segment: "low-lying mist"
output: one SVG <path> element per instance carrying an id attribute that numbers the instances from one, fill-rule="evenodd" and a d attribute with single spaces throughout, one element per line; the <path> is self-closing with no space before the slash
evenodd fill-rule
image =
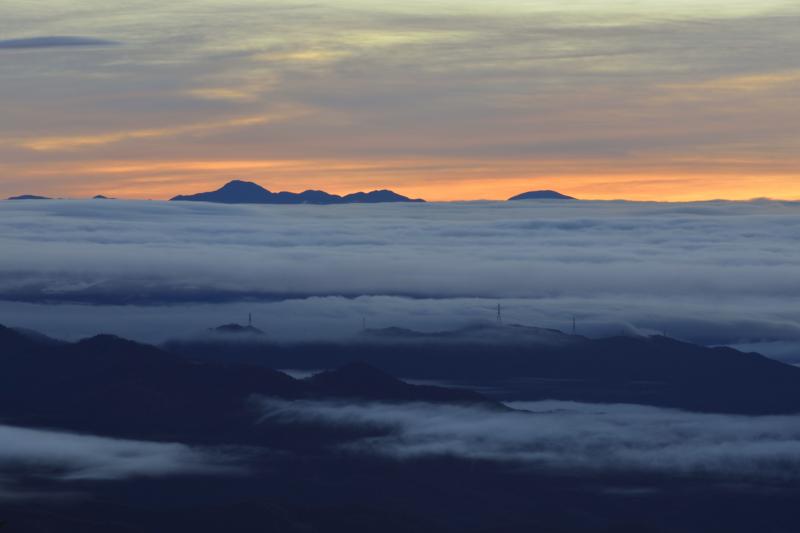
<path id="1" fill-rule="evenodd" d="M 117 439 L 84 434 L 0 425 L 0 500 L 44 496 L 44 494 L 31 494 L 14 486 L 18 478 L 34 478 L 61 482 L 80 481 L 120 481 L 135 478 L 154 478 L 187 475 L 237 475 L 241 472 L 237 456 L 229 451 L 191 447 L 183 444 Z"/>
<path id="2" fill-rule="evenodd" d="M 387 431 L 383 436 L 366 438 L 343 446 L 351 453 L 376 455 L 403 460 L 416 458 L 449 456 L 465 459 L 507 462 L 520 466 L 592 473 L 617 472 L 641 472 L 671 476 L 699 475 L 742 480 L 800 480 L 800 416 L 772 416 L 752 417 L 693 413 L 669 409 L 619 404 L 610 405 L 552 401 L 511 403 L 519 411 L 499 412 L 471 406 L 408 404 L 354 403 L 261 399 L 264 419 L 328 424 L 334 426 L 382 428 Z"/>

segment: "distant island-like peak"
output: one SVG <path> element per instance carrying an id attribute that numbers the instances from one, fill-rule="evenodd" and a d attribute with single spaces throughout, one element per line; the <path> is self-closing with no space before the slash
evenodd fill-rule
<path id="1" fill-rule="evenodd" d="M 562 194 L 556 191 L 550 190 L 538 190 L 536 191 L 531 191 L 520 194 L 510 198 L 509 201 L 526 200 L 576 200 L 576 198 Z"/>
<path id="2" fill-rule="evenodd" d="M 421 202 L 425 201 L 420 199 L 412 199 L 389 190 L 380 190 L 369 192 L 359 192 L 341 196 L 318 190 L 307 190 L 301 193 L 285 192 L 273 192 L 255 183 L 238 180 L 232 180 L 216 191 L 199 193 L 191 195 L 181 195 L 174 197 L 170 201 L 194 201 L 233 204 L 303 204 L 326 205 L 358 203 Z"/>

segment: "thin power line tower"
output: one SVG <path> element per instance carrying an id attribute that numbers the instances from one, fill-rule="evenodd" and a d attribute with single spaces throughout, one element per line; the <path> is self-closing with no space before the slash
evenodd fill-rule
<path id="1" fill-rule="evenodd" d="M 502 324 L 502 311 L 501 304 L 498 303 L 497 308 L 497 318 L 496 316 L 497 322 L 498 324 Z"/>

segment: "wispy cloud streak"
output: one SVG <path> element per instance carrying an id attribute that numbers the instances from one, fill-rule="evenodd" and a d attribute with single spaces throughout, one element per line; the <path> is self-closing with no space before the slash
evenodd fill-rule
<path id="1" fill-rule="evenodd" d="M 187 475 L 230 475 L 240 473 L 239 467 L 232 455 L 215 450 L 195 448 L 179 443 L 166 443 L 116 439 L 83 434 L 0 425 L 0 499 L 39 497 L 45 494 L 33 494 L 17 490 L 14 486 L 14 480 L 29 477 L 34 477 L 62 482 L 93 480 L 100 481 L 110 481 L 134 478 L 152 478 Z"/>
<path id="2" fill-rule="evenodd" d="M 88 37 L 66 36 L 41 36 L 36 37 L 0 40 L 0 50 L 21 50 L 30 49 L 53 48 L 92 47 L 102 47 L 115 46 L 121 44 L 115 41 Z"/>

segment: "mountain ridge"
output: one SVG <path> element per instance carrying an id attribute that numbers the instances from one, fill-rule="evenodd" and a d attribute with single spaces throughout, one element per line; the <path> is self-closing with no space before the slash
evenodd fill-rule
<path id="1" fill-rule="evenodd" d="M 708 347 L 661 336 L 622 336 L 594 339 L 547 329 L 513 325 L 479 324 L 457 330 L 429 333 L 397 328 L 365 331 L 349 341 L 317 341 L 290 343 L 233 343 L 180 340 L 169 341 L 163 346 L 167 351 L 194 356 L 207 361 L 232 360 L 271 367 L 304 370 L 332 368 L 357 360 L 404 379 L 496 391 L 487 394 L 498 402 L 556 400 L 596 403 L 627 403 L 682 409 L 699 412 L 742 414 L 781 414 L 800 413 L 800 369 L 755 353 L 747 353 L 730 348 Z"/>
<path id="2" fill-rule="evenodd" d="M 248 444 L 265 444 L 269 438 L 254 424 L 257 419 L 249 407 L 254 397 L 294 400 L 356 399 L 374 402 L 393 402 L 402 401 L 484 405 L 489 408 L 503 408 L 500 404 L 477 393 L 444 387 L 431 387 L 406 383 L 376 368 L 361 364 L 346 364 L 318 379 L 299 380 L 275 369 L 233 361 L 204 361 L 112 335 L 102 334 L 69 343 L 52 344 L 42 335 L 24 334 L 0 325 L 0 418 L 9 423 L 39 427 L 66 428 L 126 438 Z"/>
<path id="3" fill-rule="evenodd" d="M 329 205 L 363 203 L 423 203 L 423 199 L 413 199 L 386 189 L 376 190 L 369 192 L 357 192 L 342 196 L 328 193 L 321 190 L 308 190 L 298 193 L 282 191 L 275 193 L 253 182 L 238 180 L 233 180 L 214 191 L 204 192 L 188 195 L 180 195 L 173 197 L 169 201 L 189 201 L 234 204 L 282 204 L 289 205 L 298 204 Z"/>

